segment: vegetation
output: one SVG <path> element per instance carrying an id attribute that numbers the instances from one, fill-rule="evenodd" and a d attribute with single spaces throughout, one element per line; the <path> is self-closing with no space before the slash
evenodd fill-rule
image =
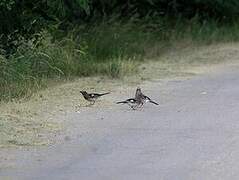
<path id="1" fill-rule="evenodd" d="M 137 71 L 137 65 L 147 57 L 152 59 L 157 56 L 172 44 L 178 41 L 187 41 L 199 43 L 210 43 L 222 41 L 237 41 L 239 38 L 239 25 L 237 17 L 239 14 L 239 2 L 236 0 L 193 0 L 189 2 L 181 0 L 144 0 L 140 1 L 132 0 L 123 1 L 115 0 L 24 0 L 1 0 L 0 6 L 0 100 L 9 100 L 31 94 L 35 90 L 45 85 L 45 81 L 50 78 L 68 78 L 78 76 L 82 76 L 105 75 L 114 78 L 118 78 L 125 74 Z"/>

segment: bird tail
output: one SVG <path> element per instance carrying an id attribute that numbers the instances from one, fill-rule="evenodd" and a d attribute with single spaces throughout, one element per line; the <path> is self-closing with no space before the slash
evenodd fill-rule
<path id="1" fill-rule="evenodd" d="M 120 102 L 116 102 L 116 104 L 124 104 L 128 102 L 125 101 L 118 101 Z"/>
<path id="2" fill-rule="evenodd" d="M 155 105 L 159 105 L 159 104 L 151 100 L 148 102 L 155 104 Z"/>
<path id="3" fill-rule="evenodd" d="M 100 96 L 106 95 L 111 93 L 109 92 L 105 93 L 100 94 Z"/>

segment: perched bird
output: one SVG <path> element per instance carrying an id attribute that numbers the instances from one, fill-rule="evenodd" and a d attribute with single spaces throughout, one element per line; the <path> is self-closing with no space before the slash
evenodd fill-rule
<path id="1" fill-rule="evenodd" d="M 116 104 L 127 104 L 128 105 L 134 110 L 139 106 L 139 102 L 134 98 L 130 98 L 124 101 L 117 102 Z"/>
<path id="2" fill-rule="evenodd" d="M 150 100 L 152 99 L 142 93 L 141 88 L 137 87 L 139 88 L 136 89 L 135 98 L 139 103 L 142 107 L 146 102 L 148 102 L 152 103 L 156 105 L 160 105 L 159 104 L 152 100 Z"/>
<path id="3" fill-rule="evenodd" d="M 100 94 L 98 93 L 88 93 L 85 91 L 80 91 L 84 98 L 86 100 L 90 102 L 92 103 L 90 104 L 94 104 L 96 100 L 97 99 L 102 96 L 104 95 L 111 94 L 109 92 Z"/>

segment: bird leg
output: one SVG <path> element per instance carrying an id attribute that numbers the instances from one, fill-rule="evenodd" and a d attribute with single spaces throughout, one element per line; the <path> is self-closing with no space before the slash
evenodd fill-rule
<path id="1" fill-rule="evenodd" d="M 91 106 L 95 104 L 95 100 L 91 100 L 93 101 L 90 101 L 90 106 Z"/>

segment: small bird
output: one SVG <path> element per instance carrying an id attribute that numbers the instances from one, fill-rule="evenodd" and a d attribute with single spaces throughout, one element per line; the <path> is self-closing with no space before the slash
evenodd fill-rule
<path id="1" fill-rule="evenodd" d="M 159 105 L 159 104 L 152 100 L 150 100 L 152 99 L 142 93 L 141 88 L 137 87 L 139 88 L 136 89 L 135 98 L 140 104 L 142 106 L 147 102 L 154 103 L 152 104 L 158 105 Z"/>
<path id="2" fill-rule="evenodd" d="M 134 111 L 137 107 L 138 105 L 139 107 L 139 102 L 134 98 L 130 98 L 124 101 L 117 102 L 116 104 L 126 104 L 129 105 Z"/>
<path id="3" fill-rule="evenodd" d="M 141 88 L 137 87 L 139 88 L 136 89 L 135 98 L 138 102 L 141 108 L 143 106 L 144 102 L 144 96 L 142 92 L 141 93 Z"/>
<path id="4" fill-rule="evenodd" d="M 85 91 L 81 91 L 79 92 L 83 95 L 84 99 L 90 102 L 91 102 L 92 106 L 95 102 L 96 100 L 97 99 L 102 96 L 105 95 L 110 94 L 110 92 L 100 94 L 98 93 L 88 93 Z"/>

